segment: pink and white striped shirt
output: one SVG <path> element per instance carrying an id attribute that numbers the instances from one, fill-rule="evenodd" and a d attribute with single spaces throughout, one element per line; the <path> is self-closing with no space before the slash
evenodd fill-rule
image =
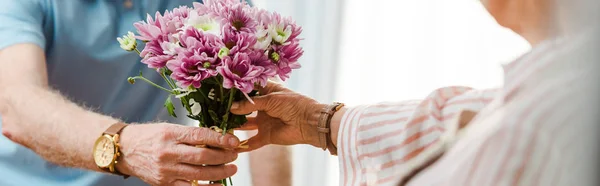
<path id="1" fill-rule="evenodd" d="M 573 58 L 572 53 L 579 48 L 585 39 L 578 38 L 577 42 L 547 41 L 512 63 L 505 66 L 505 84 L 503 88 L 491 90 L 476 90 L 466 87 L 448 87 L 439 89 L 430 94 L 425 100 L 360 106 L 350 108 L 343 117 L 338 138 L 338 152 L 340 167 L 340 186 L 398 185 L 407 180 L 404 184 L 417 186 L 432 185 L 587 185 L 586 162 L 577 160 L 591 153 L 590 149 L 578 141 L 594 136 L 587 124 L 593 123 L 582 119 L 593 118 L 581 109 L 593 92 L 585 85 L 594 79 L 590 66 L 593 62 Z M 465 128 L 457 129 L 465 111 L 472 111 L 477 113 Z"/>

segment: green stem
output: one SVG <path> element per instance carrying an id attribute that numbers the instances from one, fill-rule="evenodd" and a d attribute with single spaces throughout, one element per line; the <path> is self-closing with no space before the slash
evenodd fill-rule
<path id="1" fill-rule="evenodd" d="M 223 117 L 223 121 L 221 125 L 221 127 L 223 130 L 223 135 L 225 135 L 227 131 L 228 118 L 230 114 L 231 105 L 232 105 L 236 90 L 235 88 L 231 88 L 230 90 L 229 101 L 228 99 L 227 110 L 225 111 L 225 115 Z"/>
<path id="2" fill-rule="evenodd" d="M 177 88 L 176 84 L 173 79 L 169 78 L 168 79 L 171 83 L 173 86 L 173 87 Z M 165 73 L 165 75 L 166 75 L 166 74 Z"/>
<path id="3" fill-rule="evenodd" d="M 223 89 L 223 85 L 216 76 L 215 79 L 215 80 L 218 84 L 220 89 L 220 99 L 222 102 L 224 98 Z"/>
<path id="4" fill-rule="evenodd" d="M 138 55 L 141 55 L 141 52 L 136 48 L 134 49 Z"/>
<path id="5" fill-rule="evenodd" d="M 177 88 L 174 86 L 176 85 L 171 84 L 171 81 L 166 76 L 164 69 L 160 71 L 163 71 L 160 73 L 161 77 L 165 80 L 171 89 Z"/>
<path id="6" fill-rule="evenodd" d="M 168 92 L 172 94 L 175 94 L 175 92 L 174 92 L 159 85 L 158 85 L 151 81 L 141 76 L 137 76 L 130 78 L 134 80 L 136 79 L 140 79 L 148 83 L 153 86 Z"/>

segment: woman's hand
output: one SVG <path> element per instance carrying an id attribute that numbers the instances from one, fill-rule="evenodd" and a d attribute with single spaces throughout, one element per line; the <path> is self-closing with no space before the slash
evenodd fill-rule
<path id="1" fill-rule="evenodd" d="M 248 122 L 242 126 L 239 130 L 254 130 L 258 129 L 258 134 L 250 138 L 247 143 L 249 148 L 239 150 L 242 151 L 250 151 L 269 144 L 287 145 L 302 144 L 309 144 L 319 148 L 319 142 L 317 129 L 317 125 L 320 114 L 320 111 L 327 105 L 321 104 L 313 99 L 285 88 L 279 84 L 270 82 L 266 87 L 259 89 L 260 96 L 253 97 L 254 105 L 247 100 L 232 104 L 231 112 L 235 114 L 248 114 L 258 110 L 256 117 L 248 117 Z"/>

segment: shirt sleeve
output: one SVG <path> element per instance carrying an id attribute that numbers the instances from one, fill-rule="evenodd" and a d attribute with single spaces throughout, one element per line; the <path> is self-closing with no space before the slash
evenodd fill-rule
<path id="1" fill-rule="evenodd" d="M 32 43 L 44 48 L 46 41 L 43 32 L 43 27 L 44 13 L 43 2 L 38 0 L 8 0 L 0 2 L 0 28 L 0 50 L 15 44 L 26 43 Z"/>
<path id="2" fill-rule="evenodd" d="M 461 139 L 421 176 L 412 181 L 409 185 L 487 185 L 510 186 L 524 185 L 531 186 L 564 185 L 596 185 L 593 178 L 597 178 L 596 165 L 591 160 L 597 159 L 596 142 L 597 130 L 593 130 L 598 123 L 590 120 L 596 112 L 588 112 L 586 108 L 580 106 L 586 104 L 586 96 L 571 96 L 563 92 L 558 91 L 534 94 L 530 92 L 524 93 L 528 95 L 506 103 L 492 114 L 481 116 L 479 120 L 475 121 L 466 129 L 462 131 Z"/>
<path id="3" fill-rule="evenodd" d="M 425 162 L 427 156 L 438 143 L 446 130 L 449 123 L 463 110 L 479 111 L 492 100 L 497 90 L 488 90 L 480 91 L 465 87 L 446 87 L 434 91 L 425 100 L 415 100 L 396 103 L 385 103 L 359 106 L 348 109 L 342 119 L 338 139 L 338 152 L 340 167 L 340 185 L 348 186 L 359 185 L 382 185 L 393 184 Z"/>

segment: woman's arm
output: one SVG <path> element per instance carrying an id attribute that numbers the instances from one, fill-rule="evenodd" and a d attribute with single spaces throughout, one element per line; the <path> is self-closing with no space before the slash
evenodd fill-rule
<path id="1" fill-rule="evenodd" d="M 479 111 L 489 102 L 495 94 L 495 90 L 478 91 L 463 87 L 449 87 L 439 89 L 430 94 L 425 100 L 408 101 L 396 103 L 385 103 L 344 108 L 334 114 L 332 119 L 330 136 L 338 151 L 342 181 L 341 185 L 363 184 L 368 181 L 381 182 L 396 180 L 402 173 L 406 174 L 423 162 L 423 153 L 427 154 L 428 148 L 435 146 L 450 125 L 458 123 L 455 116 L 463 110 Z M 295 144 L 309 144 L 319 148 L 318 133 L 316 128 L 320 111 L 325 105 L 307 97 L 291 91 L 276 84 L 270 84 L 265 88 L 260 90 L 263 96 L 253 98 L 255 104 L 244 102 L 237 103 L 231 111 L 235 113 L 247 113 L 258 110 L 258 116 L 250 118 L 244 129 L 258 129 L 258 134 L 249 140 L 250 150 L 256 149 L 268 144 L 290 145 Z"/>

